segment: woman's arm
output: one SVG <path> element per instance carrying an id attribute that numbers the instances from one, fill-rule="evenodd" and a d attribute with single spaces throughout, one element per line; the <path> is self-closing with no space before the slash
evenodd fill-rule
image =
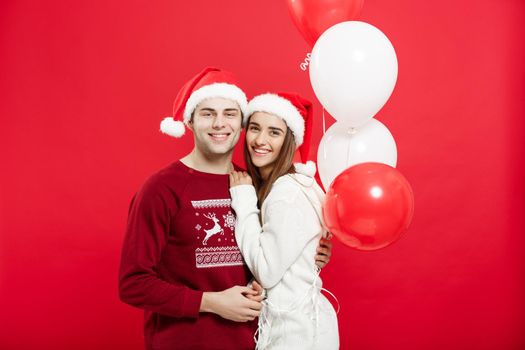
<path id="1" fill-rule="evenodd" d="M 250 185 L 241 185 L 230 188 L 232 199 L 232 208 L 236 211 L 237 217 L 235 232 L 237 242 L 247 264 L 254 275 L 264 288 L 271 288 L 280 281 L 286 271 L 298 258 L 308 243 L 319 233 L 320 227 L 317 217 L 312 207 L 304 195 L 296 185 L 291 184 L 273 189 L 272 191 L 283 191 L 282 196 L 275 192 L 273 196 L 268 196 L 265 203 L 264 227 L 261 227 L 257 205 L 257 198 L 254 187 Z"/>

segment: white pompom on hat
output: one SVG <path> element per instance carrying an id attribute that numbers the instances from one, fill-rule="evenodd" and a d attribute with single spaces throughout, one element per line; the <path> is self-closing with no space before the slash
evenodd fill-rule
<path id="1" fill-rule="evenodd" d="M 167 117 L 162 120 L 160 127 L 161 132 L 174 137 L 180 137 L 184 135 L 185 131 L 185 126 L 190 120 L 192 114 L 199 103 L 206 99 L 219 97 L 230 99 L 238 103 L 243 115 L 247 114 L 247 99 L 245 94 L 238 86 L 237 80 L 231 72 L 211 67 L 207 67 L 183 85 L 174 101 L 173 110 L 173 116 Z"/>
<path id="2" fill-rule="evenodd" d="M 308 100 L 296 93 L 278 92 L 280 93 L 268 93 L 256 96 L 249 102 L 247 112 L 243 117 L 245 126 L 250 116 L 257 112 L 263 112 L 275 115 L 283 119 L 292 132 L 295 140 L 296 146 L 299 150 L 303 162 L 307 161 L 311 140 L 312 132 L 313 112 L 312 103 Z"/>

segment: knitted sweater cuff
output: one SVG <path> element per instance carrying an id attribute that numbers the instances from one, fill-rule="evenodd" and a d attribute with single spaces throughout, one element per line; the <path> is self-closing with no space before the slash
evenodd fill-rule
<path id="1" fill-rule="evenodd" d="M 239 185 L 230 188 L 230 192 L 232 200 L 232 207 L 238 216 L 244 216 L 254 211 L 258 213 L 259 211 L 257 207 L 257 196 L 253 185 Z"/>

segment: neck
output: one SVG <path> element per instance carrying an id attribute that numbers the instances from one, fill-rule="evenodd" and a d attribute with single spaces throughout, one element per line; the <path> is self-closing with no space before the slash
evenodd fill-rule
<path id="1" fill-rule="evenodd" d="M 187 166 L 191 168 L 202 172 L 214 174 L 229 174 L 233 170 L 232 157 L 232 152 L 227 153 L 222 155 L 212 154 L 205 154 L 194 148 L 191 153 L 179 160 Z"/>
<path id="2" fill-rule="evenodd" d="M 273 168 L 274 167 L 262 167 L 258 169 L 262 179 L 266 181 L 268 178 Z"/>

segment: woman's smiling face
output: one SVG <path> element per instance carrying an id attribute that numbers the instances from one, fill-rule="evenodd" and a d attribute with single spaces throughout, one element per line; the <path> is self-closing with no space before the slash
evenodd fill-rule
<path id="1" fill-rule="evenodd" d="M 262 177 L 265 178 L 271 171 L 275 162 L 279 155 L 286 136 L 287 126 L 285 122 L 278 116 L 264 112 L 256 112 L 250 117 L 249 122 L 246 128 L 246 142 L 251 159 L 253 163 L 259 170 Z"/>

